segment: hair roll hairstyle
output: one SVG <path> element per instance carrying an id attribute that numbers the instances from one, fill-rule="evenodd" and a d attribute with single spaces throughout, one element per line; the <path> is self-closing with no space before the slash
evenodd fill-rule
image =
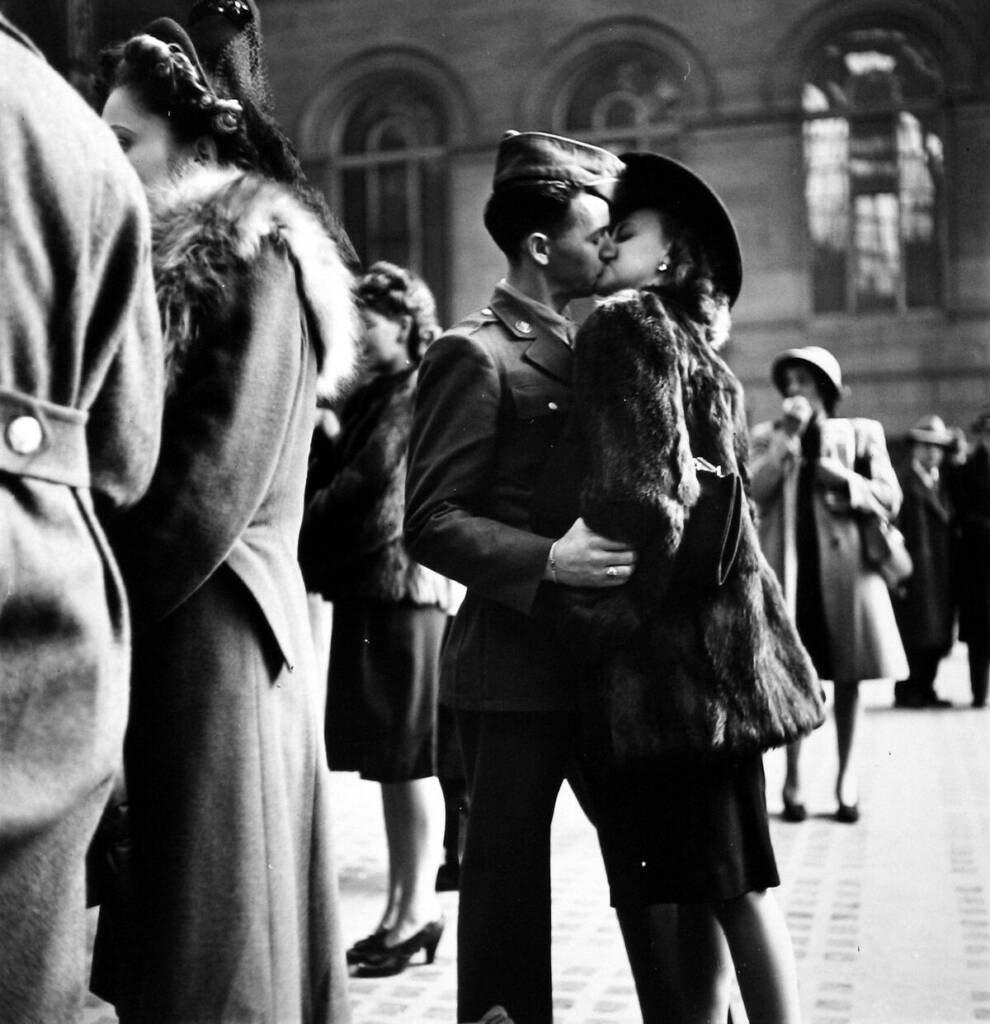
<path id="1" fill-rule="evenodd" d="M 408 315 L 412 323 L 407 343 L 407 352 L 412 363 L 417 366 L 425 349 L 441 333 L 434 296 L 425 281 L 414 273 L 387 261 L 376 261 L 360 279 L 355 293 L 359 306 L 393 319 Z"/>

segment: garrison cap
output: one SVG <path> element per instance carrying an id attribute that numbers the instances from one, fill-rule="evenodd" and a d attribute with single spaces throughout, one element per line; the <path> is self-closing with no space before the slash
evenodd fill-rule
<path id="1" fill-rule="evenodd" d="M 509 130 L 505 133 L 499 145 L 493 181 L 493 190 L 525 182 L 548 181 L 562 181 L 595 193 L 609 201 L 616 182 L 623 169 L 623 163 L 609 151 L 576 140 L 540 132 L 518 132 Z"/>

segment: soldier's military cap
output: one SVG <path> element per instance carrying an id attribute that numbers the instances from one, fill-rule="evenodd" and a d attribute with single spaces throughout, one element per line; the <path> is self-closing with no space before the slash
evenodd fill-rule
<path id="1" fill-rule="evenodd" d="M 576 140 L 540 132 L 525 132 L 507 131 L 499 144 L 493 181 L 493 190 L 525 182 L 548 181 L 563 181 L 609 198 L 624 167 L 618 157 L 606 150 Z"/>

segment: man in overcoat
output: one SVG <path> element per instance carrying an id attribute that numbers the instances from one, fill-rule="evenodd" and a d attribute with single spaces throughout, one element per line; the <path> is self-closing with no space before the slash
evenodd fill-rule
<path id="1" fill-rule="evenodd" d="M 898 521 L 913 563 L 913 571 L 902 592 L 895 597 L 894 607 L 910 670 L 908 678 L 894 683 L 895 706 L 913 708 L 950 706 L 950 702 L 937 696 L 934 685 L 940 661 L 952 647 L 954 628 L 954 610 L 952 576 L 954 515 L 941 465 L 947 451 L 956 440 L 939 416 L 929 415 L 921 418 L 908 433 L 910 459 L 900 478 L 904 498 Z"/>
<path id="2" fill-rule="evenodd" d="M 563 313 L 571 299 L 590 294 L 610 251 L 608 193 L 622 166 L 612 154 L 588 145 L 540 133 L 509 133 L 500 144 L 484 223 L 509 262 L 488 306 L 464 319 L 429 347 L 421 368 L 409 457 L 406 533 L 412 557 L 467 586 L 467 596 L 452 627 L 441 666 L 441 700 L 454 708 L 468 778 L 470 811 L 461 878 L 458 947 L 458 1021 L 475 1020 L 500 1002 L 517 1024 L 551 1024 L 549 828 L 557 795 L 571 761 L 576 725 L 576 679 L 566 651 L 532 614 L 539 588 L 552 585 L 619 586 L 634 570 L 635 552 L 591 532 L 580 519 L 558 540 L 533 532 L 530 504 L 543 469 L 558 440 L 571 403 L 572 325 Z"/>
<path id="3" fill-rule="evenodd" d="M 6 1023 L 74 1021 L 85 993 L 85 854 L 119 765 L 128 706 L 128 622 L 118 573 L 97 518 L 137 501 L 151 479 L 158 452 L 163 387 L 161 338 L 150 267 L 150 235 L 143 191 L 111 132 L 17 30 L 0 15 L 0 571 L 0 1020 Z"/>

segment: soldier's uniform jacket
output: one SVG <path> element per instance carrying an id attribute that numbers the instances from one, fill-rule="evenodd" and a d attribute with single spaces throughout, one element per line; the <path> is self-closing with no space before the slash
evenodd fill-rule
<path id="1" fill-rule="evenodd" d="M 418 561 L 465 585 L 468 591 L 444 651 L 441 673 L 441 700 L 458 708 L 476 710 L 560 710 L 573 707 L 574 688 L 569 657 L 545 626 L 530 615 L 554 538 L 532 532 L 531 502 L 545 465 L 560 437 L 571 405 L 572 352 L 563 335 L 538 318 L 507 286 L 498 286 L 489 305 L 458 323 L 428 348 L 421 367 L 410 448 L 405 526 L 410 552 Z"/>

